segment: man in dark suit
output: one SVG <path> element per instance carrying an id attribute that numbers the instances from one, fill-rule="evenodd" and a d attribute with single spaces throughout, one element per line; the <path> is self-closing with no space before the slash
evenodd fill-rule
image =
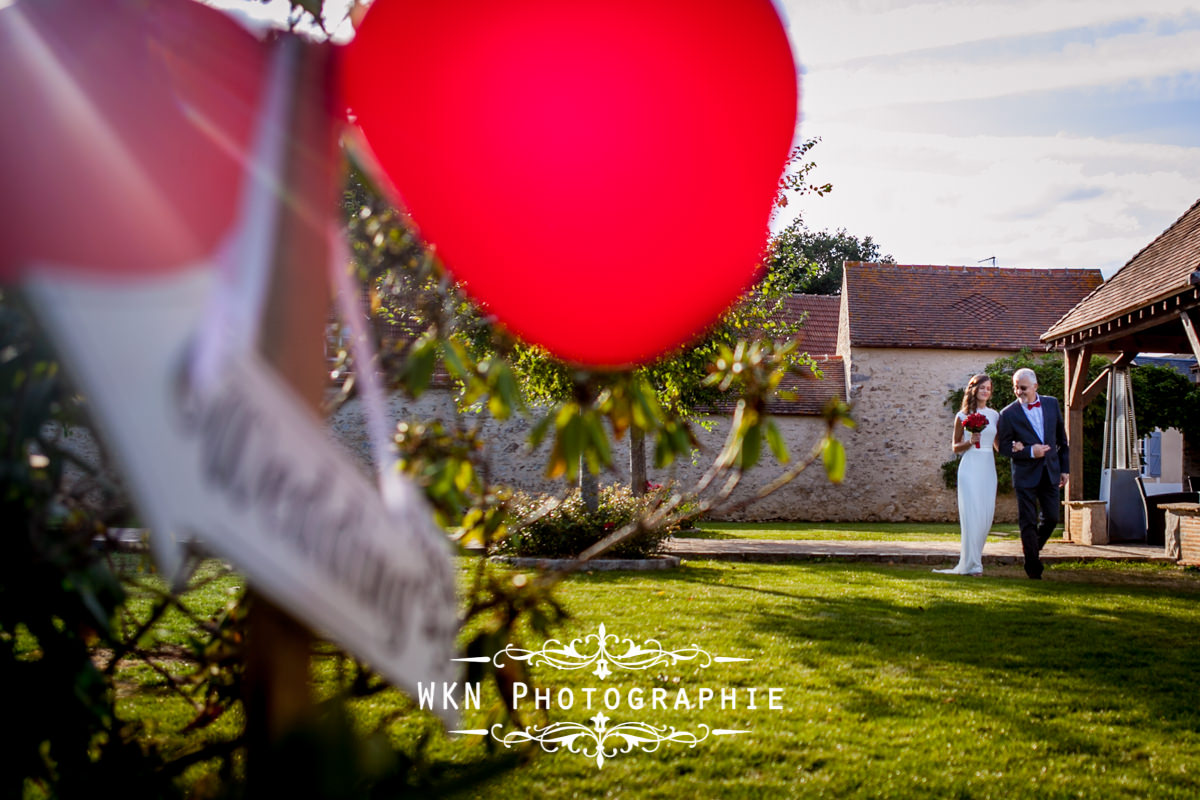
<path id="1" fill-rule="evenodd" d="M 1056 398 L 1038 395 L 1036 373 L 1024 367 L 1013 374 L 1013 386 L 1017 399 L 1000 412 L 997 431 L 997 441 L 1000 454 L 1011 459 L 1013 483 L 1018 498 L 1018 518 L 1024 555 L 1024 570 L 1031 579 L 1041 579 L 1043 568 L 1039 554 L 1059 520 L 1060 497 L 1059 491 L 1068 481 L 1069 453 L 1063 416 Z M 1039 506 L 1041 513 L 1041 525 L 1038 516 Z"/>

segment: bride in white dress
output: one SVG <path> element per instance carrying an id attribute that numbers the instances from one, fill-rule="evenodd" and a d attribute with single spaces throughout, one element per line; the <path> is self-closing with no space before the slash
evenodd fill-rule
<path id="1" fill-rule="evenodd" d="M 953 568 L 933 572 L 982 576 L 982 550 L 993 521 L 997 488 L 997 478 L 993 453 L 999 413 L 986 405 L 992 394 L 992 380 L 985 374 L 977 374 L 971 378 L 965 390 L 962 407 L 955 417 L 952 447 L 955 453 L 961 453 L 957 476 L 957 490 L 961 535 L 961 550 L 958 564 Z M 973 433 L 965 430 L 963 422 L 971 413 L 980 413 L 986 417 L 989 424 L 981 432 Z"/>

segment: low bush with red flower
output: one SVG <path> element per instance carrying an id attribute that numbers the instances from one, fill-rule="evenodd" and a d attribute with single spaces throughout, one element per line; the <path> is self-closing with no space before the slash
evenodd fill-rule
<path id="1" fill-rule="evenodd" d="M 652 495 L 635 496 L 627 486 L 611 485 L 601 488 L 598 511 L 588 512 L 577 488 L 570 491 L 560 500 L 546 495 L 517 493 L 513 496 L 510 508 L 517 523 L 510 528 L 499 542 L 499 552 L 506 555 L 554 558 L 569 558 L 574 557 L 609 534 L 640 517 L 644 517 L 660 499 Z M 680 527 L 675 523 L 656 530 L 642 532 L 618 545 L 602 557 L 608 558 L 643 558 L 659 554 L 665 546 L 665 540 Z"/>

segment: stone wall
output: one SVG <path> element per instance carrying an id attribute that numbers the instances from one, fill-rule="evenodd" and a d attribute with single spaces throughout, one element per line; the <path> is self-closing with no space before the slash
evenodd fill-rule
<path id="1" fill-rule="evenodd" d="M 445 426 L 481 426 L 481 436 L 486 448 L 483 459 L 487 482 L 506 485 L 531 492 L 561 493 L 566 485 L 561 480 L 549 481 L 544 475 L 550 444 L 549 439 L 533 454 L 526 445 L 534 421 L 517 415 L 502 423 L 484 412 L 458 414 L 451 394 L 448 390 L 432 389 L 415 400 L 398 393 L 389 397 L 387 412 L 392 422 L 440 420 Z M 363 410 L 359 401 L 355 399 L 343 405 L 328 421 L 334 436 L 351 450 L 369 471 L 372 455 Z M 627 452 L 622 463 L 625 467 L 620 478 L 603 477 L 601 481 L 627 480 Z"/>
<path id="2" fill-rule="evenodd" d="M 944 403 L 950 391 L 964 386 L 970 376 L 1006 353 L 944 350 L 854 349 L 847 372 L 856 429 L 840 428 L 837 434 L 847 449 L 846 480 L 838 487 L 829 483 L 819 462 L 782 490 L 722 517 L 734 520 L 857 521 L 957 521 L 957 494 L 944 486 L 940 465 L 954 457 L 951 448 L 954 412 Z M 825 431 L 821 420 L 808 417 L 778 417 L 777 421 L 794 457 L 806 453 Z M 747 498 L 779 470 L 761 466 L 751 472 L 732 500 Z M 1015 495 L 1000 495 L 995 519 L 999 522 L 1016 522 Z M 727 428 L 724 423 L 703 439 L 715 449 Z"/>
<path id="3" fill-rule="evenodd" d="M 945 404 L 946 396 L 991 361 L 1008 353 L 942 350 L 856 349 L 847 372 L 857 427 L 837 432 L 847 448 L 847 477 L 841 486 L 830 485 L 819 461 L 790 484 L 766 498 L 715 516 L 733 520 L 858 521 L 956 521 L 956 494 L 942 483 L 941 464 L 953 457 L 950 447 L 955 410 Z M 565 487 L 562 481 L 549 481 L 543 476 L 548 443 L 532 455 L 525 444 L 532 423 L 522 417 L 503 422 L 471 414 L 457 416 L 447 393 L 434 390 L 416 402 L 396 396 L 389 411 L 395 419 L 439 417 L 450 424 L 482 424 L 490 481 L 529 491 L 560 493 Z M 672 480 L 691 486 L 719 452 L 728 428 L 727 418 L 717 418 L 711 431 L 696 430 L 703 446 L 692 461 L 661 471 L 648 466 L 649 480 L 660 483 Z M 824 433 L 824 422 L 814 417 L 777 417 L 777 422 L 794 458 L 805 455 Z M 368 459 L 369 453 L 358 403 L 349 403 L 330 423 L 338 437 Z M 782 470 L 764 447 L 764 463 L 748 473 L 730 501 L 737 503 L 747 500 Z M 628 482 L 628 441 L 614 444 L 614 469 L 601 477 L 601 483 Z M 1009 493 L 998 498 L 996 521 L 1016 521 L 1015 497 Z"/>
<path id="4" fill-rule="evenodd" d="M 986 364 L 1008 353 L 942 350 L 856 349 L 848 361 L 847 376 L 857 427 L 837 432 L 847 449 L 847 473 L 843 485 L 830 485 L 819 462 L 775 494 L 714 516 L 734 520 L 852 521 L 956 521 L 956 494 L 943 486 L 940 465 L 952 457 L 950 448 L 954 411 L 945 405 L 946 396 Z M 458 414 L 448 391 L 434 389 L 415 402 L 397 394 L 388 401 L 391 420 L 440 418 L 447 425 L 481 425 L 487 450 L 484 454 L 488 480 L 527 491 L 561 494 L 566 488 L 562 480 L 550 481 L 543 476 L 550 442 L 531 454 L 526 444 L 533 421 L 520 416 L 501 423 L 485 414 Z M 700 477 L 720 450 L 728 429 L 728 418 L 713 418 L 712 431 L 696 430 L 702 446 L 691 461 L 658 471 L 648 464 L 648 478 L 657 484 L 675 480 L 688 487 Z M 369 473 L 371 454 L 360 404 L 352 400 L 328 421 L 334 437 L 352 450 Z M 776 417 L 776 421 L 794 458 L 805 456 L 824 433 L 824 422 L 814 417 Z M 763 463 L 747 474 L 730 501 L 741 504 L 783 470 L 764 447 Z M 601 483 L 628 483 L 628 442 L 614 442 L 614 469 L 601 476 Z M 70 441 L 73 450 L 90 462 L 96 458 L 94 446 L 84 429 L 74 428 Z M 1016 521 L 1015 497 L 1011 494 L 998 497 L 996 521 Z M 653 442 L 647 442 L 647 453 L 653 453 Z"/>
<path id="5" fill-rule="evenodd" d="M 858 427 L 848 440 L 848 484 L 853 480 L 875 486 L 878 497 L 870 506 L 879 519 L 952 521 L 957 519 L 956 493 L 944 487 L 940 464 L 952 458 L 951 443 L 955 411 L 944 403 L 950 391 L 964 386 L 969 378 L 991 362 L 1012 353 L 992 351 L 856 348 L 847 374 Z M 998 497 L 996 521 L 1016 521 L 1016 500 L 1012 493 Z"/>

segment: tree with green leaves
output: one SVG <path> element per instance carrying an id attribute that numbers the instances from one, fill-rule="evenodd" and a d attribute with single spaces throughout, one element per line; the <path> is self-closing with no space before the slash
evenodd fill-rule
<path id="1" fill-rule="evenodd" d="M 547 476 L 579 482 L 585 501 L 593 509 L 599 492 L 594 476 L 612 462 L 608 437 L 630 435 L 631 489 L 640 494 L 645 486 L 644 438 L 655 436 L 654 463 L 659 468 L 690 454 L 698 442 L 690 429 L 701 411 L 713 407 L 731 387 L 729 383 L 705 380 L 721 363 L 740 370 L 735 353 L 744 353 L 746 343 L 771 339 L 781 344 L 794 337 L 798 329 L 782 320 L 782 302 L 790 291 L 783 278 L 764 263 L 763 276 L 721 319 L 695 341 L 658 360 L 630 372 L 587 371 L 559 361 L 541 349 L 513 339 L 481 319 L 474 306 L 459 293 L 430 253 L 421 254 L 419 241 L 404 217 L 370 189 L 371 180 L 361 172 L 346 193 L 352 243 L 363 281 L 374 287 L 377 312 L 393 321 L 401 318 L 417 338 L 382 352 L 385 365 L 403 350 L 408 360 L 388 371 L 421 391 L 434 370 L 439 348 L 446 368 L 462 386 L 460 398 L 464 407 L 488 397 L 489 412 L 506 415 L 522 408 L 550 409 L 534 429 L 533 445 L 554 431 Z M 811 183 L 815 163 L 805 159 L 820 139 L 811 139 L 793 149 L 778 189 L 777 206 L 787 205 L 788 195 L 827 194 L 833 187 Z M 753 350 L 759 359 L 768 351 L 782 374 L 816 366 L 807 355 L 785 346 L 763 348 Z M 776 425 L 764 412 L 740 418 L 750 435 L 776 444 L 777 453 L 787 455 Z M 601 417 L 583 412 L 598 405 L 611 408 L 605 429 Z M 483 365 L 494 374 L 481 381 L 471 365 Z M 520 387 L 520 403 L 513 403 L 514 388 Z M 500 382 L 489 390 L 488 379 Z"/>
<path id="2" fill-rule="evenodd" d="M 1131 367 L 1130 374 L 1134 397 L 1134 408 L 1139 435 L 1145 435 L 1156 430 L 1179 429 L 1191 442 L 1200 439 L 1200 386 L 1191 382 L 1188 378 L 1169 366 L 1157 365 L 1136 365 Z"/>
<path id="3" fill-rule="evenodd" d="M 834 232 L 826 230 L 816 231 L 809 230 L 799 217 L 771 239 L 768 256 L 769 268 L 789 291 L 797 293 L 840 295 L 844 261 L 853 261 L 895 263 L 892 254 L 881 255 L 880 246 L 869 235 L 860 239 L 841 228 Z"/>
<path id="4" fill-rule="evenodd" d="M 1038 393 L 1058 398 L 1061 407 L 1066 408 L 1062 356 L 1057 353 L 1034 354 L 1030 349 L 1026 348 L 1015 354 L 997 359 L 986 366 L 983 371 L 992 378 L 993 391 L 991 406 L 1000 410 L 1016 399 L 1012 389 L 1012 374 L 1020 368 L 1031 368 L 1038 377 Z M 1084 409 L 1084 440 L 1083 444 L 1084 464 L 1083 482 L 1085 497 L 1097 497 L 1099 492 L 1105 410 L 1102 394 Z M 999 492 L 1006 493 L 1012 491 L 1010 466 L 1008 460 L 996 455 Z M 956 484 L 957 458 L 942 464 L 943 479 L 948 487 L 953 488 Z M 1088 380 L 1094 380 L 1108 366 L 1109 360 L 1099 356 L 1093 356 L 1089 365 Z M 956 411 L 962 405 L 963 388 L 950 392 L 946 404 Z"/>
<path id="5" fill-rule="evenodd" d="M 775 424 L 764 412 L 766 401 L 786 372 L 813 364 L 788 341 L 796 333 L 778 318 L 784 294 L 769 274 L 730 312 L 694 344 L 634 371 L 589 371 L 556 360 L 541 349 L 516 340 L 489 323 L 461 293 L 430 252 L 419 253 L 405 217 L 376 195 L 373 201 L 350 215 L 351 242 L 362 280 L 372 287 L 378 311 L 392 319 L 403 318 L 414 334 L 382 348 L 391 384 L 419 395 L 440 363 L 459 386 L 459 408 L 483 405 L 500 420 L 516 412 L 537 415 L 531 443 L 535 447 L 548 437 L 551 442 L 547 476 L 574 482 L 582 474 L 596 474 L 612 462 L 610 437 L 645 435 L 654 439 L 654 462 L 661 467 L 691 454 L 697 440 L 690 429 L 698 412 L 731 390 L 741 387 L 761 396 L 739 419 L 738 440 L 748 434 L 754 442 L 767 441 L 781 458 L 787 460 L 786 448 Z M 758 458 L 760 450 L 752 447 L 721 467 L 747 470 Z M 778 375 L 750 378 L 768 367 Z M 723 380 L 731 372 L 737 379 Z"/>

